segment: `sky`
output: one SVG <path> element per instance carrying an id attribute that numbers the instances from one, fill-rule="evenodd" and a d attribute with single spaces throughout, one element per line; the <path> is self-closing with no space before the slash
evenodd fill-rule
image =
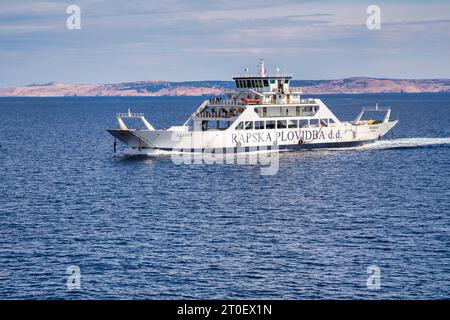
<path id="1" fill-rule="evenodd" d="M 247 67 L 255 71 L 259 59 L 264 57 L 268 70 L 279 69 L 293 73 L 295 79 L 336 79 L 357 76 L 385 78 L 450 78 L 450 0 L 408 1 L 391 0 L 351 1 L 247 0 L 243 1 L 225 0 L 149 0 L 145 1 L 101 0 L 40 1 L 0 0 L 0 87 L 53 82 L 76 83 L 109 83 L 151 80 L 185 81 L 194 80 L 229 80 L 234 73 L 239 73 Z M 66 25 L 68 5 L 77 4 L 81 10 L 81 29 L 69 30 Z M 376 4 L 380 9 L 380 29 L 370 30 L 365 23 L 368 18 L 367 7 Z"/>

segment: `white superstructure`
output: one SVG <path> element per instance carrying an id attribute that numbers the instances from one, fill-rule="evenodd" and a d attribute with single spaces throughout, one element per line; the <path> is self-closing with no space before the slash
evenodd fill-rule
<path id="1" fill-rule="evenodd" d="M 390 108 L 381 108 L 377 105 L 373 108 L 363 108 L 354 121 L 340 121 L 320 99 L 302 97 L 302 93 L 289 85 L 293 76 L 278 71 L 272 74 L 266 71 L 263 60 L 260 60 L 259 73 L 253 74 L 247 72 L 233 77 L 237 88 L 236 92 L 204 101 L 183 125 L 171 127 L 167 129 L 155 129 L 145 118 L 143 114 L 125 113 L 116 115 L 120 129 L 108 129 L 109 133 L 137 151 L 144 153 L 151 149 L 172 151 L 197 152 L 224 150 L 238 152 L 250 151 L 256 148 L 300 149 L 323 148 L 350 147 L 372 142 L 380 138 L 396 125 L 397 121 L 390 121 Z M 143 129 L 130 129 L 125 122 L 130 118 L 134 118 L 143 122 Z M 384 112 L 384 117 L 378 120 L 370 119 L 363 120 L 363 116 L 368 112 L 380 112 Z"/>

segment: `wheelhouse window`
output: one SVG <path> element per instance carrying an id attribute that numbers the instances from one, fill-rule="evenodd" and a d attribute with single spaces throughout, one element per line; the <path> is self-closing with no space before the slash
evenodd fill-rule
<path id="1" fill-rule="evenodd" d="M 267 79 L 265 79 L 264 78 L 263 83 L 265 87 L 269 86 L 269 83 Z"/>
<path id="2" fill-rule="evenodd" d="M 252 130 L 253 128 L 253 121 L 246 121 L 245 124 L 245 130 Z"/>
<path id="3" fill-rule="evenodd" d="M 244 122 L 239 122 L 239 124 L 234 128 L 237 130 L 242 130 L 244 127 Z"/>

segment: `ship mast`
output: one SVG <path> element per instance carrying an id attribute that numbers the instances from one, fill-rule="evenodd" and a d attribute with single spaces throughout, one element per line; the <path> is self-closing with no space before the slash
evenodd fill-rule
<path id="1" fill-rule="evenodd" d="M 264 60 L 262 59 L 260 59 L 259 69 L 259 73 L 260 77 L 264 77 L 266 76 L 266 72 L 264 64 Z"/>

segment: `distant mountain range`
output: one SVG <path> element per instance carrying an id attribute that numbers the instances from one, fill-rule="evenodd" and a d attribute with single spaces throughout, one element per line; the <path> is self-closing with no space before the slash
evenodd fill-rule
<path id="1" fill-rule="evenodd" d="M 234 81 L 200 81 L 180 82 L 158 81 L 140 81 L 138 82 L 130 82 L 110 84 L 68 84 L 60 83 L 36 84 L 6 88 L 0 88 L 0 97 L 42 97 L 47 96 L 51 97 L 62 96 L 187 96 L 218 95 L 234 90 Z M 354 77 L 337 80 L 293 80 L 291 86 L 299 87 L 301 91 L 307 94 L 324 94 L 347 93 L 351 94 L 366 93 L 427 93 L 450 92 L 450 79 L 382 79 L 363 77 Z"/>

